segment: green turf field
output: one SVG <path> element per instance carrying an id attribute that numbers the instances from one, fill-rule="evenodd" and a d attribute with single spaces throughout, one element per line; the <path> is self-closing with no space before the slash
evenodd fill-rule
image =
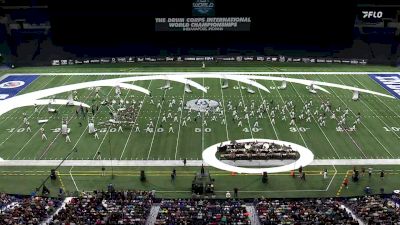
<path id="1" fill-rule="evenodd" d="M 277 139 L 299 144 L 308 148 L 314 153 L 316 159 L 377 159 L 400 158 L 400 106 L 398 100 L 364 94 L 359 101 L 351 101 L 352 92 L 335 88 L 326 88 L 331 94 L 320 92 L 314 95 L 309 93 L 304 85 L 288 83 L 287 89 L 277 91 L 280 82 L 266 81 L 258 81 L 269 88 L 271 93 L 257 90 L 253 95 L 241 88 L 246 85 L 230 80 L 228 89 L 221 89 L 221 79 L 194 79 L 208 89 L 207 94 L 193 88 L 191 93 L 184 93 L 184 84 L 172 82 L 172 89 L 166 91 L 159 88 L 165 84 L 163 80 L 137 81 L 134 84 L 151 90 L 155 104 L 151 104 L 149 96 L 134 91 L 122 90 L 121 98 L 127 101 L 144 102 L 138 110 L 137 122 L 141 132 L 135 132 L 133 127 L 124 127 L 123 132 L 118 132 L 116 127 L 101 127 L 96 123 L 110 119 L 109 110 L 104 106 L 100 106 L 99 111 L 94 117 L 96 127 L 99 131 L 99 140 L 87 133 L 87 125 L 88 117 L 76 116 L 75 111 L 76 107 L 55 106 L 59 111 L 58 115 L 49 114 L 46 106 L 39 106 L 39 113 L 34 113 L 34 107 L 18 108 L 0 116 L 0 158 L 7 160 L 47 160 L 62 159 L 74 148 L 79 149 L 68 158 L 78 160 L 97 159 L 97 152 L 104 159 L 129 160 L 181 160 L 185 157 L 189 160 L 201 160 L 202 150 L 209 146 L 223 141 L 250 138 Z M 297 197 L 302 196 L 324 196 L 361 194 L 364 183 L 377 188 L 382 186 L 382 181 L 375 177 L 371 180 L 365 181 L 350 191 L 339 192 L 341 183 L 352 165 L 335 167 L 327 166 L 331 179 L 323 180 L 319 172 L 325 167 L 309 167 L 310 176 L 304 184 L 284 174 L 273 175 L 267 187 L 261 184 L 259 177 L 252 175 L 231 176 L 227 172 L 215 170 L 218 191 L 223 191 L 238 185 L 245 191 L 242 197 L 250 197 L 256 195 Z M 59 171 L 63 182 L 54 183 L 52 187 L 63 186 L 69 191 L 79 191 L 105 187 L 111 181 L 124 188 L 161 189 L 166 197 L 174 196 L 178 193 L 187 196 L 195 168 L 179 168 L 185 175 L 172 185 L 169 179 L 170 168 L 156 167 L 145 168 L 151 178 L 149 184 L 138 184 L 138 171 L 142 168 L 114 168 L 116 175 L 114 179 L 110 178 L 111 168 L 108 164 L 106 177 L 101 176 L 97 167 L 64 167 Z M 298 121 L 294 127 L 289 125 L 290 119 L 282 122 L 280 114 L 275 117 L 276 123 L 272 125 L 270 117 L 242 119 L 243 126 L 239 128 L 230 111 L 226 109 L 228 101 L 237 106 L 241 101 L 250 108 L 252 101 L 257 107 L 264 100 L 281 105 L 285 102 L 292 100 L 296 107 L 302 108 L 305 102 L 313 100 L 313 110 L 319 107 L 322 101 L 329 100 L 333 107 L 349 108 L 348 125 L 354 121 L 357 113 L 361 113 L 362 121 L 355 132 L 336 132 L 336 122 L 328 117 L 325 128 L 316 122 L 317 117 L 312 117 L 312 122 Z M 279 72 L 302 71 L 394 71 L 393 67 L 361 66 L 335 66 L 305 67 L 275 64 L 260 65 L 256 64 L 249 66 L 211 65 L 205 71 L 275 71 Z M 41 181 L 49 169 L 40 167 L 31 168 L 18 166 L 19 167 L 2 167 L 0 191 L 13 192 L 29 192 Z M 21 68 L 6 72 L 21 73 L 84 72 L 201 71 L 198 67 L 180 65 L 172 67 L 160 66 L 115 67 L 95 66 L 90 67 L 86 66 L 35 68 Z M 367 75 L 285 75 L 280 76 L 342 84 L 387 93 L 384 89 Z M 55 75 L 41 76 L 19 94 L 27 93 L 53 87 L 96 80 L 116 78 L 121 76 L 93 75 L 89 76 Z M 184 106 L 187 101 L 200 98 L 216 100 L 227 113 L 217 117 L 216 121 L 211 121 L 212 113 L 208 116 L 201 114 L 197 121 L 188 122 L 186 126 L 182 126 L 182 120 L 190 115 L 193 120 L 198 112 L 178 111 L 181 98 Z M 95 89 L 83 89 L 77 91 L 79 100 L 90 105 L 97 104 L 104 98 L 115 99 L 115 89 L 103 86 L 99 93 L 102 99 L 95 99 Z M 383 184 L 386 189 L 393 189 L 400 186 L 397 167 L 375 166 L 387 170 L 392 169 L 394 179 Z M 55 129 L 60 127 L 63 116 L 69 121 L 71 143 L 66 143 L 64 137 Z M 41 125 L 34 121 L 46 118 L 50 120 L 42 126 L 46 131 L 48 141 L 42 141 L 39 130 Z M 162 122 L 162 117 L 170 112 L 179 119 L 177 123 L 170 119 L 166 122 Z M 24 112 L 30 121 L 32 132 L 26 132 L 23 120 Z M 150 132 L 144 132 L 151 119 L 156 127 Z M 177 104 L 170 108 L 167 101 L 176 99 Z M 55 96 L 66 100 L 68 93 Z M 13 189 L 13 183 L 20 184 L 18 189 Z M 259 128 L 252 126 L 258 120 Z M 226 125 L 220 122 L 226 117 Z M 164 97 L 165 101 L 157 107 Z M 171 126 L 174 132 L 168 132 Z M 208 125 L 202 124 L 205 119 Z"/>

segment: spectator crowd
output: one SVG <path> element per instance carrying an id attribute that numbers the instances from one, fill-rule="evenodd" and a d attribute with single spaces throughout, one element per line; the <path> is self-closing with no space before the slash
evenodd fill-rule
<path id="1" fill-rule="evenodd" d="M 152 193 L 141 191 L 123 191 L 119 192 L 113 191 L 114 192 L 95 191 L 89 194 L 84 194 L 80 197 L 71 199 L 66 205 L 65 208 L 61 209 L 53 218 L 51 224 L 57 225 L 60 224 L 127 224 L 143 225 L 145 224 L 152 205 Z"/>
<path id="2" fill-rule="evenodd" d="M 29 224 L 34 225 L 39 224 L 51 216 L 61 204 L 61 201 L 45 197 L 32 197 L 14 196 L 6 195 L 2 193 L 0 199 L 2 206 L 0 212 L 0 224 L 8 225 L 21 224 Z"/>
<path id="3" fill-rule="evenodd" d="M 256 204 L 256 208 L 261 224 L 265 225 L 280 224 L 359 224 L 343 207 L 340 207 L 341 203 L 332 199 L 327 199 L 323 200 L 319 199 L 310 199 L 308 200 L 264 200 L 260 201 Z"/>
<path id="4" fill-rule="evenodd" d="M 367 224 L 381 224 L 400 225 L 400 206 L 395 203 L 391 198 L 383 198 L 379 196 L 364 196 L 364 197 L 348 199 L 345 204 L 363 221 Z"/>
<path id="5" fill-rule="evenodd" d="M 341 224 L 350 225 L 362 223 L 367 224 L 381 224 L 400 225 L 400 195 L 386 196 L 380 195 L 351 198 L 305 199 L 263 199 L 245 203 L 244 201 L 229 198 L 225 199 L 189 199 L 155 200 L 155 192 L 133 191 L 96 191 L 89 193 L 84 193 L 79 197 L 74 197 L 63 200 L 53 198 L 12 195 L 0 193 L 0 225 L 29 224 L 33 225 L 40 224 L 69 225 L 92 224 L 126 224 L 145 225 L 150 217 L 157 225 L 207 225 L 231 224 L 236 225 L 250 225 L 252 219 L 259 219 L 260 224 L 264 225 L 277 224 Z M 150 213 L 153 205 L 156 211 Z M 253 207 L 257 214 L 253 214 Z M 160 206 L 157 214 L 157 205 Z"/>
<path id="6" fill-rule="evenodd" d="M 225 201 L 209 200 L 179 199 L 177 200 L 165 200 L 161 202 L 159 213 L 155 225 L 172 225 L 170 224 L 178 225 L 188 224 L 199 225 L 217 225 L 221 224 L 244 225 L 250 225 L 249 214 L 246 209 L 244 202 L 239 200 L 227 200 Z"/>

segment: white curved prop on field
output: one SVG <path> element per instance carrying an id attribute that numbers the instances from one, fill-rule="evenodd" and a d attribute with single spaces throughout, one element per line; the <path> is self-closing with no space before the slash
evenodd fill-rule
<path id="1" fill-rule="evenodd" d="M 118 86 L 124 88 L 137 91 L 149 95 L 150 91 L 142 87 L 132 84 L 125 83 L 130 82 L 148 80 L 168 80 L 190 85 L 204 92 L 207 92 L 206 87 L 192 80 L 194 78 L 203 78 L 226 79 L 241 82 L 268 92 L 271 91 L 267 88 L 254 80 L 279 81 L 283 81 L 300 84 L 308 86 L 313 85 L 314 88 L 329 93 L 324 87 L 331 87 L 361 92 L 390 98 L 394 98 L 393 96 L 369 90 L 340 84 L 309 80 L 293 78 L 269 76 L 261 76 L 264 75 L 273 75 L 277 74 L 281 75 L 290 74 L 330 74 L 329 72 L 320 73 L 300 72 L 227 72 L 116 72 L 114 73 L 37 73 L 34 75 L 126 75 L 136 75 L 131 77 L 116 78 L 79 83 L 45 89 L 25 94 L 20 95 L 1 101 L 0 102 L 0 115 L 19 107 L 34 105 L 35 102 L 41 104 L 48 100 L 41 99 L 58 94 L 85 88 L 98 87 L 103 86 L 114 87 Z M 340 72 L 331 74 L 356 74 L 358 73 L 347 73 Z"/>
<path id="2" fill-rule="evenodd" d="M 72 101 L 64 99 L 38 99 L 40 100 L 35 100 L 33 103 L 33 105 L 48 105 L 50 102 L 52 106 L 53 105 L 67 105 L 67 104 L 71 105 L 71 103 L 75 106 L 81 106 L 86 108 L 90 108 L 90 106 L 85 103 L 77 101 Z M 28 102 L 26 103 L 30 103 L 32 102 Z M 27 104 L 26 106 L 28 106 Z"/>

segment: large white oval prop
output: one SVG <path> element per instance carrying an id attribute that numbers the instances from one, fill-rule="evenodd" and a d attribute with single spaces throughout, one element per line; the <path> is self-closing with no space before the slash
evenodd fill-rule
<path id="1" fill-rule="evenodd" d="M 264 142 L 273 143 L 281 145 L 291 146 L 292 150 L 297 151 L 300 155 L 299 159 L 292 163 L 287 165 L 275 167 L 261 168 L 249 168 L 233 166 L 225 163 L 220 160 L 216 157 L 217 150 L 221 143 L 216 144 L 211 146 L 204 150 L 202 154 L 203 160 L 206 163 L 210 166 L 223 170 L 232 172 L 250 174 L 261 174 L 264 172 L 270 173 L 274 173 L 285 172 L 298 169 L 300 166 L 304 167 L 310 164 L 314 160 L 314 155 L 309 149 L 297 144 L 289 142 L 277 140 L 265 139 L 243 139 L 241 140 L 234 140 L 238 143 L 249 142 Z M 222 143 L 224 145 L 228 144 L 232 141 L 226 141 Z"/>

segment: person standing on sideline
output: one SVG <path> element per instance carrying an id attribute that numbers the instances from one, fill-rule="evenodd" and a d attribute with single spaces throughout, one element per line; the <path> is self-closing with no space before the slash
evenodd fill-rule
<path id="1" fill-rule="evenodd" d="M 236 186 L 234 189 L 234 198 L 238 198 L 238 189 Z"/>
<path id="2" fill-rule="evenodd" d="M 349 181 L 347 177 L 346 177 L 343 182 L 344 187 L 347 189 L 348 189 L 348 185 Z"/>
<path id="3" fill-rule="evenodd" d="M 173 173 L 171 173 L 171 182 L 174 182 L 175 180 L 175 174 Z"/>
<path id="4" fill-rule="evenodd" d="M 298 170 L 299 174 L 299 176 L 302 176 L 303 168 L 301 165 Z"/>
<path id="5" fill-rule="evenodd" d="M 188 159 L 184 158 L 183 161 L 184 166 L 186 166 L 187 160 Z"/>

